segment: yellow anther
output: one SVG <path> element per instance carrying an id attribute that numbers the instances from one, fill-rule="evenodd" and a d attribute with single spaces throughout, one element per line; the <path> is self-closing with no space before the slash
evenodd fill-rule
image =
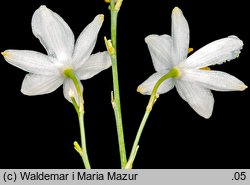
<path id="1" fill-rule="evenodd" d="M 81 157 L 83 154 L 83 153 L 82 149 L 76 140 L 74 143 L 74 148 L 80 155 Z"/>
<path id="2" fill-rule="evenodd" d="M 195 49 L 192 48 L 188 48 L 188 53 L 190 53 Z"/>
<path id="3" fill-rule="evenodd" d="M 107 40 L 107 39 L 108 38 L 104 37 L 105 44 L 108 51 L 110 55 L 113 55 L 115 53 L 115 49 L 113 48 L 111 40 Z"/>
<path id="4" fill-rule="evenodd" d="M 211 70 L 210 67 L 202 67 L 204 68 L 200 68 L 200 70 Z"/>
<path id="5" fill-rule="evenodd" d="M 117 11 L 119 11 L 122 4 L 123 0 L 116 0 L 115 9 Z"/>
<path id="6" fill-rule="evenodd" d="M 110 0 L 103 0 L 107 3 L 110 3 Z"/>

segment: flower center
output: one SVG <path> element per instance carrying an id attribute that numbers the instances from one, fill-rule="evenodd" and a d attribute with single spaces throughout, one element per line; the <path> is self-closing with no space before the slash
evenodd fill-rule
<path id="1" fill-rule="evenodd" d="M 183 72 L 183 71 L 180 67 L 176 66 L 171 69 L 174 70 L 174 75 L 171 77 L 174 78 L 178 79 L 182 76 Z"/>
<path id="2" fill-rule="evenodd" d="M 74 74 L 73 69 L 71 67 L 67 67 L 63 69 L 63 73 L 64 77 L 69 78 L 71 78 L 72 74 Z"/>

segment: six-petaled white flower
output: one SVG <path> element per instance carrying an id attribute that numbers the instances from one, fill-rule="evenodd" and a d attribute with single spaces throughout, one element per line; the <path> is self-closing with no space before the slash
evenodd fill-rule
<path id="1" fill-rule="evenodd" d="M 77 95 L 76 89 L 71 79 L 66 77 L 64 73 L 67 70 L 72 70 L 77 78 L 81 87 L 81 90 L 83 90 L 80 80 L 88 79 L 111 66 L 111 61 L 109 55 L 106 51 L 90 55 L 91 54 L 96 42 L 98 33 L 102 25 L 104 17 L 103 15 L 97 15 L 94 19 L 82 32 L 75 43 L 74 34 L 68 25 L 60 16 L 49 9 L 45 6 L 42 6 L 35 11 L 32 20 L 32 29 L 33 33 L 40 41 L 47 51 L 48 55 L 43 54 L 35 51 L 25 50 L 7 50 L 1 53 L 7 62 L 30 73 L 25 76 L 22 84 L 21 93 L 28 95 L 37 95 L 46 94 L 52 92 L 63 84 L 64 95 L 67 100 L 71 101 L 69 94 L 70 90 L 75 90 L 73 94 Z M 78 101 L 77 96 L 76 99 Z"/>
<path id="2" fill-rule="evenodd" d="M 228 36 L 230 37 L 220 39 L 210 43 L 197 51 L 188 57 L 189 41 L 189 27 L 187 22 L 180 9 L 175 7 L 172 12 L 172 36 L 166 35 L 150 35 L 145 38 L 145 42 L 147 43 L 156 72 L 140 85 L 137 89 L 139 93 L 150 95 L 155 84 L 160 78 L 173 68 L 177 69 L 178 73 L 177 78 L 171 78 L 164 81 L 158 89 L 157 93 L 162 94 L 167 92 L 175 86 L 180 96 L 200 115 L 205 118 L 209 118 L 212 113 L 214 103 L 214 99 L 211 90 L 222 91 L 241 91 L 248 87 L 241 81 L 233 76 L 223 72 L 212 70 L 203 70 L 203 68 L 211 65 L 220 64 L 238 57 L 243 44 L 241 40 L 235 36 Z"/>

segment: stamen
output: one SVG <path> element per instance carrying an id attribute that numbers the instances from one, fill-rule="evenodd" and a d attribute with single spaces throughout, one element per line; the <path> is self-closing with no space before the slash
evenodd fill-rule
<path id="1" fill-rule="evenodd" d="M 195 49 L 192 48 L 188 48 L 188 53 L 190 53 Z"/>
<path id="2" fill-rule="evenodd" d="M 206 66 L 207 67 L 200 68 L 200 70 L 211 70 L 210 67 Z"/>
<path id="3" fill-rule="evenodd" d="M 105 38 L 104 36 L 104 42 L 105 40 L 106 47 L 110 55 L 116 54 L 115 53 L 115 49 L 113 47 L 111 40 L 107 40 L 106 36 Z"/>

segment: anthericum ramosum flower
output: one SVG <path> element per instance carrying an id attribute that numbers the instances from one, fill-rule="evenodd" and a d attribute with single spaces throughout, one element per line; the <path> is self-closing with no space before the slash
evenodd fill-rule
<path id="1" fill-rule="evenodd" d="M 75 91 L 73 94 L 77 95 L 76 89 L 72 80 L 68 78 L 65 72 L 73 72 L 78 80 L 81 87 L 81 92 L 83 88 L 80 80 L 88 79 L 111 66 L 111 61 L 109 55 L 106 51 L 90 55 L 91 54 L 96 42 L 98 33 L 102 25 L 104 19 L 104 15 L 97 15 L 94 19 L 82 32 L 75 43 L 74 34 L 66 22 L 58 15 L 43 5 L 34 12 L 31 24 L 33 33 L 40 41 L 46 50 L 48 55 L 34 51 L 28 50 L 7 50 L 1 53 L 7 62 L 25 71 L 30 72 L 25 77 L 22 84 L 21 92 L 26 95 L 37 95 L 46 94 L 52 92 L 63 84 L 64 97 L 71 102 L 71 99 L 69 95 L 70 89 Z M 74 97 L 78 102 L 78 96 Z"/>
<path id="2" fill-rule="evenodd" d="M 208 119 L 212 113 L 214 103 L 214 99 L 211 90 L 222 91 L 242 91 L 248 87 L 242 81 L 231 75 L 221 71 L 209 70 L 208 66 L 222 63 L 233 59 L 239 56 L 243 43 L 237 36 L 231 36 L 217 40 L 206 45 L 188 57 L 187 57 L 189 49 L 189 26 L 182 12 L 179 8 L 175 7 L 172 12 L 172 36 L 166 35 L 150 35 L 145 38 L 145 42 L 147 43 L 156 72 L 152 75 L 138 87 L 137 91 L 143 94 L 150 95 L 155 84 L 160 78 L 174 68 L 179 72 L 176 78 L 171 78 L 164 81 L 159 87 L 157 93 L 162 94 L 167 92 L 175 86 L 180 96 L 201 116 Z"/>

